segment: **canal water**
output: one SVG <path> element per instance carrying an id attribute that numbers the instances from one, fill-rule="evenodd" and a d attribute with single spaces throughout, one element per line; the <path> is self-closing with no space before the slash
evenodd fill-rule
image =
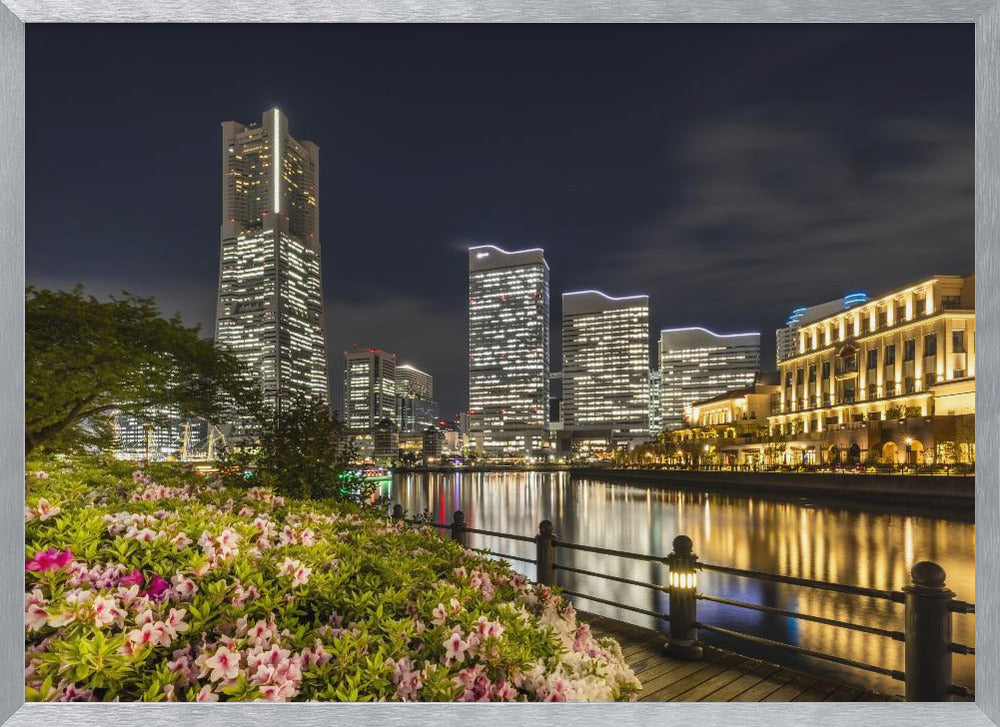
<path id="1" fill-rule="evenodd" d="M 688 534 L 701 561 L 719 565 L 897 591 L 907 585 L 909 566 L 920 560 L 934 560 L 947 571 L 947 584 L 961 600 L 974 601 L 974 525 L 969 521 L 916 511 L 905 514 L 862 503 L 825 503 L 646 488 L 559 473 L 396 474 L 387 494 L 406 509 L 408 518 L 428 510 L 436 523 L 450 523 L 454 510 L 462 509 L 470 527 L 533 536 L 541 519 L 551 520 L 560 541 L 662 556 L 668 555 L 675 535 Z M 697 603 L 699 621 L 891 669 L 904 670 L 903 643 L 880 636 L 701 600 Z M 903 631 L 903 606 L 892 602 L 703 571 L 698 574 L 698 590 L 706 594 L 898 631 Z M 813 673 L 892 694 L 903 694 L 903 684 L 886 676 L 702 631 L 702 641 Z M 669 611 L 666 593 L 589 576 L 558 572 L 559 585 L 587 595 L 660 612 Z M 666 568 L 658 564 L 561 548 L 558 563 L 644 582 L 665 583 Z M 577 597 L 576 608 L 665 631 L 668 624 L 646 615 Z M 534 559 L 534 544 L 472 533 L 469 546 Z M 954 655 L 954 683 L 974 687 L 974 656 Z M 974 645 L 974 615 L 954 615 L 953 641 Z M 534 564 L 511 561 L 511 566 L 534 579 Z"/>

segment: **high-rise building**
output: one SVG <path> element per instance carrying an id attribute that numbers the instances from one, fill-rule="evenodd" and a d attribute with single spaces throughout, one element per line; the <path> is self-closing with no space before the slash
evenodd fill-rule
<path id="1" fill-rule="evenodd" d="M 710 398 L 731 390 L 749 386 L 760 367 L 760 333 L 717 334 L 700 327 L 662 329 L 659 346 L 660 368 L 660 398 L 663 430 L 683 426 L 685 406 Z"/>
<path id="2" fill-rule="evenodd" d="M 282 402 L 301 395 L 311 400 L 329 401 L 319 234 L 319 148 L 311 142 L 295 140 L 288 131 L 287 118 L 275 107 L 263 113 L 261 122 L 248 125 L 230 121 L 222 123 L 223 205 L 219 285 L 215 340 L 217 345 L 230 350 L 247 365 L 270 403 L 279 409 Z"/>
<path id="3" fill-rule="evenodd" d="M 427 427 L 435 425 L 439 417 L 438 406 L 433 397 L 433 377 L 409 364 L 400 364 L 395 367 L 396 397 L 396 420 L 401 434 L 421 434 Z"/>
<path id="4" fill-rule="evenodd" d="M 562 294 L 562 334 L 563 430 L 571 439 L 603 437 L 611 441 L 649 436 L 649 299 L 647 295 L 611 297 L 601 292 L 589 290 Z"/>
<path id="5" fill-rule="evenodd" d="M 477 450 L 488 454 L 512 456 L 535 456 L 546 452 L 549 384 L 549 268 L 540 248 L 509 252 L 491 245 L 469 248 L 469 397 L 470 431 Z"/>
<path id="6" fill-rule="evenodd" d="M 797 354 L 798 333 L 799 329 L 823 318 L 865 303 L 867 299 L 867 292 L 852 292 L 839 299 L 808 307 L 800 307 L 793 310 L 784 327 L 776 330 L 776 361 L 780 362 Z"/>
<path id="7" fill-rule="evenodd" d="M 115 435 L 114 455 L 117 459 L 158 461 L 166 459 L 188 460 L 204 453 L 210 433 L 208 422 L 203 419 L 185 418 L 176 409 L 169 407 L 158 407 L 145 410 L 142 415 L 118 412 L 111 420 Z"/>
<path id="8" fill-rule="evenodd" d="M 396 404 L 395 355 L 377 348 L 356 347 L 345 351 L 344 384 L 344 421 L 349 434 L 360 435 L 372 434 L 379 423 L 386 419 L 395 422 Z"/>
<path id="9" fill-rule="evenodd" d="M 662 430 L 662 414 L 660 396 L 661 392 L 660 377 L 660 372 L 656 369 L 651 369 L 649 380 L 649 398 L 650 402 L 649 411 L 649 419 L 650 435 L 654 437 L 658 436 Z"/>

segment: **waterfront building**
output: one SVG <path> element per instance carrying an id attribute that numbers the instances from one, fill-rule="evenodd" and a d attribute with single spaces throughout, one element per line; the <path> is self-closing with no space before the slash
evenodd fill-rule
<path id="1" fill-rule="evenodd" d="M 470 431 L 476 452 L 502 457 L 544 456 L 548 450 L 547 430 L 549 385 L 549 267 L 540 248 L 508 252 L 492 245 L 469 248 L 469 403 Z"/>
<path id="2" fill-rule="evenodd" d="M 610 449 L 633 440 L 646 439 L 649 434 L 649 299 L 646 295 L 611 297 L 599 291 L 589 290 L 562 294 L 562 372 L 563 394 L 562 410 L 563 440 L 573 449 L 580 449 L 577 442 L 590 451 L 596 448 Z"/>
<path id="3" fill-rule="evenodd" d="M 396 421 L 402 434 L 421 434 L 427 426 L 433 426 L 439 417 L 438 406 L 433 397 L 433 377 L 409 364 L 399 364 L 395 369 L 396 403 Z"/>
<path id="4" fill-rule="evenodd" d="M 376 426 L 384 419 L 395 421 L 396 407 L 395 354 L 376 348 L 355 347 L 345 351 L 344 376 L 344 422 L 348 432 L 353 435 L 372 434 Z"/>
<path id="5" fill-rule="evenodd" d="M 857 305 L 867 302 L 867 292 L 852 292 L 839 299 L 808 307 L 800 307 L 793 310 L 788 319 L 785 326 L 776 330 L 776 361 L 781 361 L 797 353 L 798 332 L 800 328 L 814 322 L 843 310 L 847 310 Z"/>
<path id="6" fill-rule="evenodd" d="M 219 283 L 215 335 L 216 345 L 229 350 L 247 366 L 255 380 L 259 382 L 267 401 L 278 410 L 283 402 L 300 396 L 313 401 L 329 401 L 319 234 L 319 149 L 313 142 L 296 140 L 289 132 L 287 118 L 275 107 L 264 112 L 260 123 L 246 124 L 230 121 L 222 123 L 223 200 Z"/>
<path id="7" fill-rule="evenodd" d="M 760 334 L 755 332 L 730 334 L 718 334 L 701 327 L 662 329 L 659 345 L 660 401 L 662 430 L 683 427 L 685 406 L 737 389 L 749 386 L 760 368 Z"/>
<path id="8" fill-rule="evenodd" d="M 429 464 L 441 460 L 445 436 L 441 429 L 435 426 L 430 426 L 424 429 L 422 440 L 422 455 L 424 464 Z"/>
<path id="9" fill-rule="evenodd" d="M 779 363 L 781 386 L 776 410 L 769 420 L 771 433 L 788 440 L 787 458 L 792 462 L 899 464 L 974 462 L 975 364 L 975 276 L 935 275 L 885 294 L 849 310 L 837 312 L 799 329 L 796 354 Z"/>
<path id="10" fill-rule="evenodd" d="M 398 427 L 395 422 L 386 417 L 375 425 L 373 433 L 373 455 L 376 461 L 388 461 L 395 460 L 398 456 L 400 444 Z"/>

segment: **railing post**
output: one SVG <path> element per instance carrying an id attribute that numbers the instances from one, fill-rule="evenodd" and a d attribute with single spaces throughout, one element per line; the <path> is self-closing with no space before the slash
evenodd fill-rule
<path id="1" fill-rule="evenodd" d="M 394 505 L 392 513 L 392 519 L 398 521 L 404 519 L 404 510 L 401 504 L 398 503 Z"/>
<path id="2" fill-rule="evenodd" d="M 539 531 L 535 538 L 536 544 L 537 582 L 550 587 L 555 585 L 556 540 L 552 522 L 544 519 L 539 526 Z"/>
<path id="3" fill-rule="evenodd" d="M 451 538 L 464 547 L 468 547 L 467 542 L 466 521 L 464 513 L 460 510 L 454 511 L 453 520 L 451 526 Z"/>
<path id="4" fill-rule="evenodd" d="M 673 551 L 666 559 L 669 570 L 668 578 L 670 638 L 666 646 L 667 653 L 678 658 L 693 660 L 700 659 L 704 653 L 698 642 L 696 622 L 697 555 L 692 552 L 693 541 L 687 535 L 679 535 L 673 539 Z"/>
<path id="5" fill-rule="evenodd" d="M 952 681 L 952 625 L 951 604 L 956 594 L 945 586 L 945 571 L 940 565 L 929 561 L 915 563 L 911 570 L 912 584 L 904 587 L 905 597 L 905 696 L 907 701 L 951 701 L 950 689 Z"/>

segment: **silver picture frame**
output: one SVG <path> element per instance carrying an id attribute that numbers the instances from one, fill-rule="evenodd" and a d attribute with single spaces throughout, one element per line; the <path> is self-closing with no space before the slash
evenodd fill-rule
<path id="1" fill-rule="evenodd" d="M 821 722 L 828 727 L 960 724 L 968 726 L 1000 725 L 1000 512 L 1000 418 L 1000 310 L 996 292 L 1000 286 L 1000 0 L 802 0 L 798 2 L 762 2 L 758 0 L 593 0 L 584 3 L 571 0 L 491 0 L 360 0 L 336 4 L 313 0 L 108 0 L 99 4 L 80 0 L 0 0 L 0 395 L 0 466 L 4 495 L 0 500 L 0 609 L 0 723 L 14 727 L 72 726 L 101 724 L 155 727 L 180 724 L 232 727 L 248 723 L 294 725 L 365 724 L 446 724 L 577 725 L 626 722 L 632 725 L 692 724 L 797 725 Z M 980 453 L 976 507 L 977 696 L 975 703 L 862 703 L 510 705 L 378 704 L 24 704 L 22 591 L 23 542 L 24 274 L 25 246 L 25 24 L 52 22 L 225 22 L 258 20 L 298 22 L 728 22 L 974 23 L 975 27 L 976 270 L 979 365 L 977 435 Z"/>

